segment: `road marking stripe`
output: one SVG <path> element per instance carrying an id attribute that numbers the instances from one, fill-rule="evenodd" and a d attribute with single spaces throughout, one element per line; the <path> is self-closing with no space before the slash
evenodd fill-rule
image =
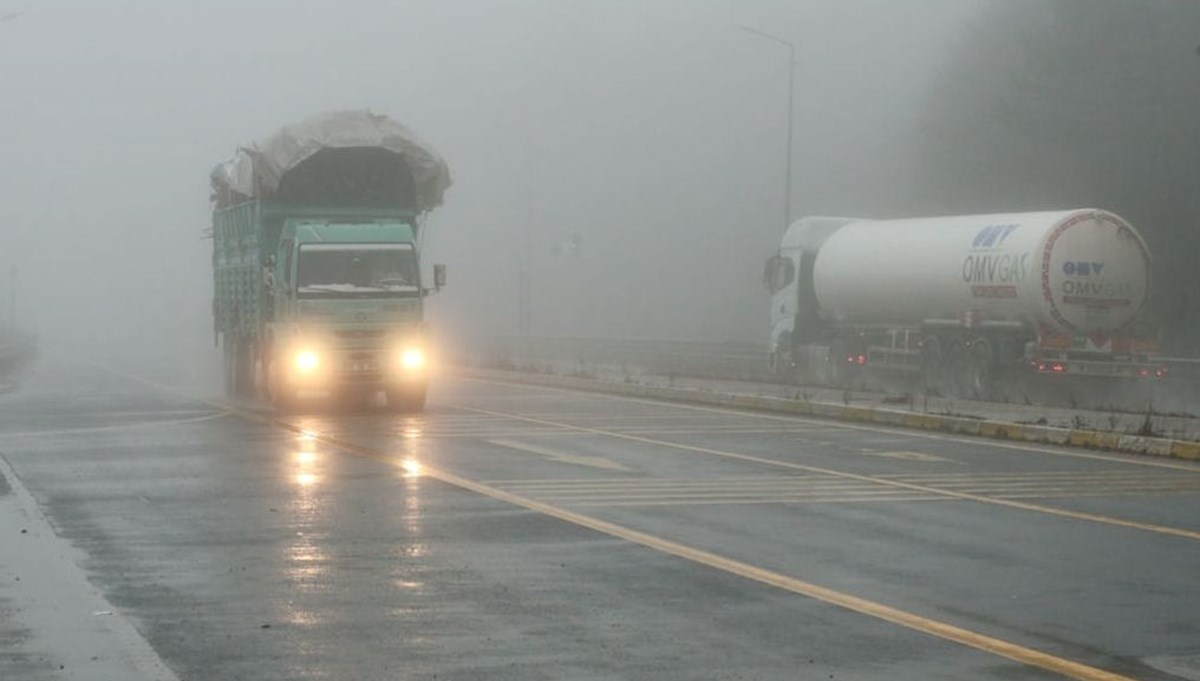
<path id="1" fill-rule="evenodd" d="M 837 606 L 901 626 L 1082 681 L 1135 681 L 1128 677 L 927 617 L 752 565 L 743 562 L 519 495 L 434 468 L 422 465 L 421 474 L 465 490 L 516 506 L 721 571 Z M 330 446 L 403 469 L 404 462 L 377 450 L 328 437 L 317 435 L 316 440 Z M 268 419 L 255 415 L 255 419 L 295 432 L 303 432 L 302 428 L 281 419 Z"/>
<path id="2" fill-rule="evenodd" d="M 604 500 L 573 503 L 570 505 L 585 508 L 634 508 L 690 506 L 731 506 L 798 505 L 848 504 L 904 503 L 913 502 L 952 502 L 957 501 L 945 497 L 893 496 L 864 498 L 852 497 L 818 498 L 807 499 L 803 498 L 764 498 L 692 500 L 646 501 L 610 501 Z"/>
<path id="3" fill-rule="evenodd" d="M 481 378 L 458 374 L 460 380 L 519 387 L 532 391 L 562 392 L 617 401 L 635 402 L 663 407 L 728 415 L 735 414 L 750 418 L 778 421 L 805 423 L 842 431 L 853 430 L 893 435 L 905 438 L 919 438 L 949 442 L 955 442 L 1065 457 L 1091 459 L 1138 466 L 1175 469 L 1196 473 L 1200 470 L 1195 464 L 1162 460 L 1128 455 L 1118 456 L 1004 441 L 983 437 L 958 436 L 911 428 L 901 428 L 845 422 L 836 420 L 725 407 L 711 406 L 659 399 L 644 398 L 578 389 L 566 388 Z M 937 415 L 913 413 L 914 417 Z M 1022 424 L 1000 424 L 1019 428 Z"/>
<path id="4" fill-rule="evenodd" d="M 558 424 L 578 430 L 630 441 L 716 456 L 731 459 L 867 482 L 874 482 L 881 485 L 913 490 L 929 494 L 936 494 L 1022 510 L 1173 536 L 1200 541 L 1200 532 L 1179 528 L 1127 520 L 1103 515 L 1074 511 L 1014 500 L 997 498 L 864 475 L 787 462 L 744 454 L 659 440 L 570 424 Z M 554 423 L 545 420 L 521 415 L 467 407 L 462 408 L 500 417 L 505 416 L 516 420 L 545 424 Z"/>
<path id="5" fill-rule="evenodd" d="M 578 465 L 608 470 L 625 471 L 630 470 L 618 463 L 601 456 L 575 455 L 547 448 L 504 439 L 489 439 L 484 442 L 502 447 L 534 454 L 556 462 Z"/>
<path id="6" fill-rule="evenodd" d="M 164 426 L 174 426 L 200 422 L 222 418 L 229 416 L 233 413 L 226 408 L 221 411 L 189 418 L 147 421 L 99 426 L 55 429 L 32 431 L 4 432 L 0 434 L 1 439 L 24 437 L 68 436 L 88 433 L 94 433 L 118 430 Z"/>

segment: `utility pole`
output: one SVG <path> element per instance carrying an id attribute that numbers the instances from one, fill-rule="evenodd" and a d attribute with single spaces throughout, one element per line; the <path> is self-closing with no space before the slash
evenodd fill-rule
<path id="1" fill-rule="evenodd" d="M 792 219 L 791 199 L 792 185 L 794 122 L 794 89 L 795 45 L 791 42 L 779 37 L 748 26 L 741 26 L 742 30 L 781 45 L 788 49 L 788 96 L 787 119 L 787 140 L 784 197 L 784 231 L 790 226 Z"/>

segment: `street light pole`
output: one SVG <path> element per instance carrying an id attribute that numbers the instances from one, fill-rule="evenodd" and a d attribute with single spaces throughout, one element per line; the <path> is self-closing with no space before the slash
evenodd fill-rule
<path id="1" fill-rule="evenodd" d="M 792 212 L 791 208 L 794 125 L 794 83 L 795 47 L 793 43 L 776 36 L 748 26 L 741 26 L 742 30 L 784 46 L 788 49 L 788 89 L 787 140 L 785 182 L 785 211 L 785 230 L 790 226 L 792 219 Z"/>

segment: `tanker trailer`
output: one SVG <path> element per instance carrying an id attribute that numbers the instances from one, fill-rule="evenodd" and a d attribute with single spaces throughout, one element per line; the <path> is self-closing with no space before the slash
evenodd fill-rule
<path id="1" fill-rule="evenodd" d="M 1140 319 L 1150 291 L 1151 259 L 1143 239 L 1129 223 L 1112 213 L 1092 208 L 1064 211 L 888 220 L 814 217 L 799 220 L 785 232 L 779 252 L 766 262 L 764 282 L 772 295 L 771 363 L 778 372 L 797 372 L 803 378 L 842 386 L 869 367 L 908 372 L 928 389 L 962 396 L 987 397 L 996 378 L 1030 373 L 1116 377 L 1162 376 L 1166 371 L 1153 362 L 1156 344 L 1143 336 Z"/>

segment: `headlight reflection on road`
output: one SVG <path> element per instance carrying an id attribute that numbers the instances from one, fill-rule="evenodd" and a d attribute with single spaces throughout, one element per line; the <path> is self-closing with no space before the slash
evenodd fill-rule
<path id="1" fill-rule="evenodd" d="M 282 552 L 282 576 L 297 596 L 293 599 L 289 599 L 280 615 L 281 619 L 292 625 L 308 627 L 321 625 L 328 618 L 323 611 L 314 607 L 305 594 L 318 594 L 328 590 L 330 586 L 332 557 L 326 549 L 329 507 L 321 484 L 325 477 L 324 466 L 330 459 L 319 441 L 320 434 L 314 429 L 305 427 L 296 437 L 291 455 L 285 461 L 285 476 L 291 484 L 291 499 L 285 516 L 279 519 L 286 523 L 291 535 Z"/>

